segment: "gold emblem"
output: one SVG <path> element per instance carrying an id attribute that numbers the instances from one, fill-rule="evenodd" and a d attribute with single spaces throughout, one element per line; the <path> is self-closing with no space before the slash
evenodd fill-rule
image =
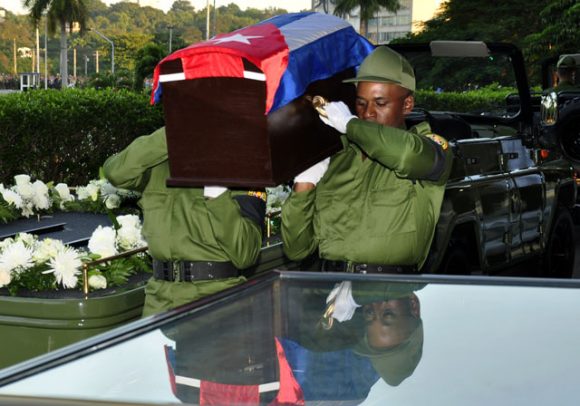
<path id="1" fill-rule="evenodd" d="M 440 136 L 435 134 L 427 134 L 426 136 L 431 139 L 436 143 L 441 146 L 444 151 L 447 150 L 449 145 L 448 144 L 447 140 Z"/>

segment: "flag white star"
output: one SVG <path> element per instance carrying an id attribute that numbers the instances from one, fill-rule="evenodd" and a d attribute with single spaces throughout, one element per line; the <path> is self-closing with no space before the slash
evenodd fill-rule
<path id="1" fill-rule="evenodd" d="M 237 42 L 246 44 L 250 45 L 251 44 L 249 40 L 252 39 L 257 38 L 261 38 L 264 36 L 255 36 L 239 34 L 240 33 L 227 37 L 223 37 L 218 39 L 213 40 L 214 43 L 219 44 L 229 42 Z"/>

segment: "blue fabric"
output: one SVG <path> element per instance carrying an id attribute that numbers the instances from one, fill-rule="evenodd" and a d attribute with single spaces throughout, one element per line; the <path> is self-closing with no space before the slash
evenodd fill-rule
<path id="1" fill-rule="evenodd" d="M 309 15 L 314 14 L 314 12 L 305 12 L 303 13 L 291 13 L 275 16 L 269 19 L 263 21 L 257 24 L 271 23 L 275 25 L 279 28 L 283 26 L 291 23 L 301 19 Z"/>
<path id="2" fill-rule="evenodd" d="M 288 65 L 277 90 L 271 112 L 289 103 L 304 93 L 309 84 L 318 80 L 326 79 L 349 68 L 357 67 L 362 61 L 374 48 L 370 42 L 355 32 L 353 28 L 349 27 L 320 38 L 316 41 L 290 52 Z"/>
<path id="3" fill-rule="evenodd" d="M 296 379 L 303 391 L 305 400 L 348 400 L 365 399 L 373 385 L 379 378 L 369 359 L 356 354 L 350 349 L 325 352 L 317 352 L 311 351 L 288 339 L 280 339 L 288 362 Z"/>

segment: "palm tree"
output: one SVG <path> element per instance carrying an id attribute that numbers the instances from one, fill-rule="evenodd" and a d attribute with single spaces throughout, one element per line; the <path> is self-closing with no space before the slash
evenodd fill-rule
<path id="1" fill-rule="evenodd" d="M 57 26 L 60 30 L 60 74 L 63 88 L 68 86 L 68 58 L 67 53 L 68 47 L 67 43 L 68 37 L 67 29 L 71 30 L 74 23 L 78 23 L 82 34 L 86 29 L 86 25 L 88 14 L 86 4 L 86 0 L 24 0 L 24 6 L 29 9 L 31 18 L 36 27 L 45 12 L 47 13 L 49 33 L 53 34 L 57 32 Z"/>
<path id="2" fill-rule="evenodd" d="M 335 5 L 334 14 L 341 17 L 345 16 L 358 7 L 360 7 L 360 26 L 359 31 L 361 35 L 366 36 L 368 32 L 368 20 L 374 17 L 377 12 L 382 8 L 394 13 L 400 9 L 400 5 L 399 0 L 331 0 Z"/>

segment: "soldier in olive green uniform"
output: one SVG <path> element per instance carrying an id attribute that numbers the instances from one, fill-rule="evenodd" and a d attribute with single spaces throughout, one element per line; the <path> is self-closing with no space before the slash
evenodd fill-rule
<path id="1" fill-rule="evenodd" d="M 356 116 L 352 115 L 343 102 L 332 102 L 326 105 L 327 118 L 322 119 L 342 133 L 343 150 L 327 161 L 323 161 L 296 177 L 293 192 L 282 209 L 282 234 L 285 252 L 290 259 L 298 260 L 306 257 L 318 248 L 324 271 L 375 272 L 412 272 L 421 267 L 427 256 L 438 218 L 447 179 L 451 168 L 452 154 L 447 141 L 439 135 L 432 134 L 426 122 L 407 130 L 405 126 L 405 116 L 412 111 L 414 104 L 415 77 L 412 67 L 402 56 L 386 47 L 379 47 L 364 60 L 356 77 L 347 81 L 357 83 Z"/>
<path id="2" fill-rule="evenodd" d="M 558 91 L 580 91 L 580 87 L 578 85 L 576 75 L 577 77 L 577 65 L 575 60 L 572 56 L 566 55 L 561 57 L 557 63 L 557 67 L 558 83 L 553 90 Z"/>
<path id="3" fill-rule="evenodd" d="M 168 156 L 165 129 L 161 128 L 150 135 L 137 138 L 123 151 L 109 158 L 104 165 L 104 171 L 108 180 L 115 186 L 143 192 L 139 203 L 144 215 L 143 233 L 154 261 L 154 277 L 147 283 L 144 316 L 167 310 L 244 282 L 245 278 L 239 274 L 239 269 L 247 268 L 256 262 L 262 243 L 262 229 L 265 213 L 265 196 L 263 192 L 233 191 L 217 187 L 195 188 L 167 188 L 166 181 L 169 176 Z"/>

